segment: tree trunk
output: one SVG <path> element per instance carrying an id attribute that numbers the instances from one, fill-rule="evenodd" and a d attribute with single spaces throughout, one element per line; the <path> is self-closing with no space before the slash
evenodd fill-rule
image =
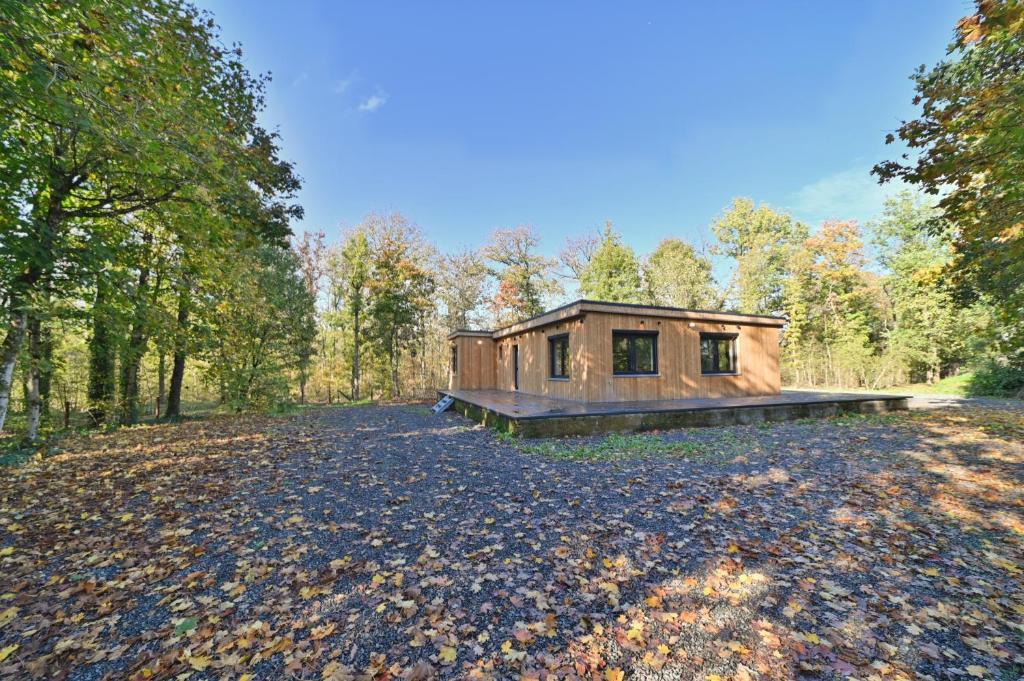
<path id="1" fill-rule="evenodd" d="M 166 353 L 161 349 L 159 354 L 158 371 L 158 384 L 155 402 L 154 416 L 157 420 L 162 416 L 162 402 L 166 385 Z"/>
<path id="2" fill-rule="evenodd" d="M 393 333 L 390 343 L 390 350 L 391 380 L 391 399 L 396 399 L 400 397 L 399 374 L 399 357 L 397 337 Z"/>
<path id="3" fill-rule="evenodd" d="M 107 284 L 101 275 L 97 282 L 96 298 L 93 313 L 93 332 L 89 342 L 90 359 L 88 389 L 88 414 L 94 426 L 102 425 L 106 420 L 112 407 L 115 390 L 115 361 L 112 332 L 105 308 L 107 297 Z"/>
<path id="4" fill-rule="evenodd" d="M 53 152 L 53 170 L 46 187 L 40 188 L 33 200 L 33 214 L 38 217 L 45 201 L 45 219 L 32 220 L 36 238 L 34 258 L 29 266 L 15 280 L 9 303 L 11 321 L 0 354 L 0 433 L 3 430 L 9 408 L 13 374 L 18 355 L 25 337 L 29 321 L 27 309 L 21 307 L 21 296 L 30 296 L 41 289 L 48 292 L 54 259 L 54 248 L 63 218 L 63 202 L 72 189 L 72 177 L 58 171 L 64 152 L 62 145 L 55 141 Z"/>
<path id="5" fill-rule="evenodd" d="M 26 438 L 30 441 L 37 440 L 41 418 L 41 403 L 40 390 L 42 353 L 41 322 L 37 315 L 31 315 L 29 322 L 29 350 L 30 358 L 28 380 L 28 389 L 26 397 L 27 405 L 27 417 Z"/>
<path id="6" fill-rule="evenodd" d="M 11 314 L 11 323 L 0 350 L 0 433 L 3 430 L 9 408 L 13 383 L 14 371 L 21 345 L 25 337 L 27 324 L 27 315 L 25 311 L 17 309 L 16 300 L 12 299 L 10 304 Z"/>
<path id="7" fill-rule="evenodd" d="M 178 298 L 177 325 L 174 347 L 173 360 L 166 415 L 168 419 L 175 419 L 180 418 L 181 397 L 186 359 L 188 330 L 189 308 L 190 303 L 188 289 L 189 283 L 186 279 L 179 291 Z"/>
<path id="8" fill-rule="evenodd" d="M 135 295 L 135 302 L 132 322 L 127 345 L 123 354 L 121 365 L 120 387 L 122 398 L 121 423 L 132 424 L 138 423 L 140 408 L 140 376 L 141 362 L 146 350 L 148 340 L 147 323 L 149 300 L 149 285 L 150 269 L 148 264 L 140 266 Z M 143 261 L 150 259 L 150 246 L 152 242 L 152 235 L 147 233 L 143 237 Z"/>
<path id="9" fill-rule="evenodd" d="M 41 328 L 41 350 L 40 383 L 39 387 L 41 406 L 41 417 L 43 423 L 48 423 L 50 418 L 53 371 L 53 353 L 54 343 L 52 326 L 44 323 Z"/>
<path id="10" fill-rule="evenodd" d="M 335 361 L 337 354 L 337 343 L 336 334 L 332 334 L 331 344 L 332 348 L 326 368 L 328 395 L 328 404 L 332 404 L 333 376 L 333 370 L 336 366 Z"/>
<path id="11" fill-rule="evenodd" d="M 360 322 L 359 311 L 358 307 L 354 311 L 354 328 L 352 374 L 352 400 L 357 402 L 360 398 L 360 385 L 361 381 L 360 366 Z"/>

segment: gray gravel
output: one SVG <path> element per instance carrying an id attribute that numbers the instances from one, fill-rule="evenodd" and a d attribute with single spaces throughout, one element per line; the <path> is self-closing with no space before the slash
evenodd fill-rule
<path id="1" fill-rule="evenodd" d="M 835 678 L 887 668 L 891 677 L 945 678 L 965 674 L 969 665 L 1011 675 L 1022 670 L 1019 631 L 1006 616 L 1024 605 L 1020 576 L 991 563 L 993 550 L 1012 562 L 1021 556 L 1021 537 L 1011 530 L 1020 520 L 1021 443 L 1012 429 L 964 436 L 938 417 L 902 415 L 674 431 L 651 436 L 678 449 L 647 454 L 640 439 L 625 438 L 622 452 L 602 461 L 561 460 L 537 453 L 546 446 L 560 450 L 605 442 L 598 437 L 517 444 L 454 414 L 433 415 L 424 406 L 321 409 L 279 427 L 263 457 L 231 462 L 206 498 L 193 500 L 180 515 L 205 553 L 155 586 L 175 595 L 186 582 L 193 612 L 201 621 L 231 582 L 247 585 L 218 627 L 226 633 L 260 619 L 296 647 L 247 669 L 259 678 L 279 678 L 297 658 L 296 676 L 320 678 L 326 663 L 371 675 L 387 668 L 399 675 L 446 678 L 572 677 L 583 659 L 586 679 L 615 668 L 636 679 L 771 678 Z M 131 642 L 121 659 L 64 670 L 74 679 L 119 678 L 137 669 L 139 651 L 164 652 L 174 614 L 155 596 L 140 593 L 134 609 L 120 614 L 98 637 L 105 644 Z M 121 569 L 79 567 L 82 578 L 116 581 Z M 233 678 L 233 667 L 209 667 L 191 679 Z M 318 641 L 310 635 L 326 623 L 336 628 Z M 982 649 L 964 639 L 995 641 Z"/>

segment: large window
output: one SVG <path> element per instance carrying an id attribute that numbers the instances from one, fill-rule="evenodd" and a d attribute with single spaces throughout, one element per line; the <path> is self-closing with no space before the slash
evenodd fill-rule
<path id="1" fill-rule="evenodd" d="M 701 374 L 737 374 L 736 334 L 724 334 L 700 333 L 701 355 Z"/>
<path id="2" fill-rule="evenodd" d="M 568 333 L 548 337 L 549 354 L 550 362 L 550 378 L 565 379 L 569 378 L 570 371 L 569 354 L 569 335 Z"/>
<path id="3" fill-rule="evenodd" d="M 613 355 L 613 373 L 617 375 L 648 375 L 657 373 L 657 331 L 613 331 L 612 345 Z"/>

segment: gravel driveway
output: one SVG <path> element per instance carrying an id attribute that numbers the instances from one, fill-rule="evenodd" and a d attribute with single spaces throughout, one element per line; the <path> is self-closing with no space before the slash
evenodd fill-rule
<path id="1" fill-rule="evenodd" d="M 641 679 L 926 678 L 1018 678 L 1024 669 L 1022 576 L 1024 424 L 1018 412 L 971 409 L 673 432 L 645 437 L 516 443 L 452 414 L 433 415 L 423 406 L 319 409 L 289 420 L 220 420 L 126 431 L 70 445 L 68 453 L 19 470 L 1 483 L 0 524 L 9 530 L 0 569 L 0 649 L 17 646 L 0 665 L 0 677 L 141 678 L 242 679 L 532 678 Z"/>

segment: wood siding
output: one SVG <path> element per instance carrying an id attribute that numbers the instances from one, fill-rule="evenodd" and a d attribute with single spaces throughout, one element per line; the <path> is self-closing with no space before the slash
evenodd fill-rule
<path id="1" fill-rule="evenodd" d="M 586 349 L 584 361 L 588 368 L 580 399 L 587 401 L 616 401 L 746 396 L 779 394 L 781 388 L 778 360 L 779 328 L 729 323 L 692 322 L 683 320 L 625 314 L 588 313 L 583 322 Z M 617 330 L 658 331 L 658 373 L 652 376 L 615 376 L 612 370 L 612 333 Z M 700 369 L 700 332 L 737 333 L 737 374 L 704 376 Z"/>
<path id="2" fill-rule="evenodd" d="M 654 314 L 587 312 L 588 313 L 492 340 L 486 337 L 455 335 L 451 342 L 459 348 L 459 373 L 450 380 L 450 389 L 481 389 L 514 390 L 512 346 L 519 345 L 519 392 L 549 397 L 597 402 L 776 395 L 780 393 L 779 326 L 744 322 L 693 321 Z M 658 331 L 658 374 L 650 376 L 615 376 L 612 370 L 612 333 L 617 330 Z M 737 374 L 704 376 L 700 370 L 700 332 L 737 333 Z M 548 337 L 569 333 L 570 375 L 568 380 L 551 379 Z"/>
<path id="3" fill-rule="evenodd" d="M 449 389 L 460 390 L 495 389 L 495 342 L 490 338 L 478 335 L 468 335 L 454 337 L 450 342 L 450 346 L 457 348 L 457 358 L 458 370 L 453 375 L 449 362 Z"/>
<path id="4" fill-rule="evenodd" d="M 519 392 L 568 399 L 581 399 L 579 388 L 581 374 L 584 370 L 580 319 L 555 324 L 497 340 L 496 389 L 514 391 L 512 347 L 518 343 L 520 365 Z M 569 333 L 569 379 L 550 379 L 550 359 L 547 337 Z"/>

